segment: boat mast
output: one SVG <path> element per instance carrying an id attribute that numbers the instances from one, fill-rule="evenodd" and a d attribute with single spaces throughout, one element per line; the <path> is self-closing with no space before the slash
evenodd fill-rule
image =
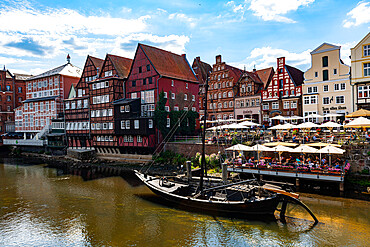
<path id="1" fill-rule="evenodd" d="M 203 189 L 203 179 L 206 167 L 205 160 L 205 140 L 206 128 L 207 110 L 207 106 L 208 84 L 208 78 L 207 76 L 206 81 L 204 86 L 205 92 L 204 101 L 204 111 L 202 137 L 202 155 L 201 162 L 200 181 L 199 188 L 201 192 Z"/>

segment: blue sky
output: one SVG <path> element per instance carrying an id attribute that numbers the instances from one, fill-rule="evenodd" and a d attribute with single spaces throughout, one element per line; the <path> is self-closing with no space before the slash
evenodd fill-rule
<path id="1" fill-rule="evenodd" d="M 102 58 L 108 53 L 133 58 L 136 46 L 138 42 L 156 46 L 179 54 L 186 53 L 190 64 L 195 56 L 200 56 L 203 61 L 214 64 L 216 55 L 221 54 L 224 61 L 234 66 L 250 70 L 255 66 L 259 69 L 276 65 L 276 57 L 285 56 L 289 65 L 295 66 L 304 71 L 310 67 L 310 52 L 324 42 L 342 46 L 342 59 L 349 65 L 350 48 L 356 45 L 370 30 L 370 1 L 298 0 L 254 0 L 236 1 L 175 0 L 169 1 L 162 0 L 152 1 L 147 0 L 125 1 L 100 1 L 96 0 L 84 1 L 79 0 L 59 1 L 51 0 L 11 1 L 3 0 L 0 4 L 0 66 L 5 65 L 10 71 L 37 74 L 65 63 L 68 52 L 73 64 L 82 68 L 88 54 Z"/>

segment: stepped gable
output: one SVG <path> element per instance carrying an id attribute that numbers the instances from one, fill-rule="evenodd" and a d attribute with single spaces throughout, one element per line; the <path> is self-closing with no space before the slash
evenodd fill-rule
<path id="1" fill-rule="evenodd" d="M 178 55 L 158 48 L 142 44 L 139 44 L 143 51 L 154 67 L 157 72 L 161 75 L 167 77 L 189 81 L 198 82 L 196 77 L 185 56 L 186 55 Z"/>
<path id="2" fill-rule="evenodd" d="M 285 67 L 290 76 L 293 81 L 295 85 L 295 86 L 299 86 L 303 84 L 304 78 L 304 72 L 296 68 L 292 67 L 288 65 L 285 65 Z"/>
<path id="3" fill-rule="evenodd" d="M 129 74 L 130 70 L 133 60 L 128 58 L 122 57 L 115 55 L 107 54 L 107 55 L 110 59 L 118 75 L 118 77 L 123 78 L 127 78 Z"/>

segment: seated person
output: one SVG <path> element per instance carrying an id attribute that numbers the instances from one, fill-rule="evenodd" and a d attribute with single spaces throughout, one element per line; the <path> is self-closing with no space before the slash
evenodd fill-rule
<path id="1" fill-rule="evenodd" d="M 316 135 L 314 135 L 312 139 L 314 140 L 312 141 L 316 141 L 318 139 Z"/>
<path id="2" fill-rule="evenodd" d="M 366 140 L 369 141 L 370 141 L 370 137 L 368 131 L 365 135 Z"/>

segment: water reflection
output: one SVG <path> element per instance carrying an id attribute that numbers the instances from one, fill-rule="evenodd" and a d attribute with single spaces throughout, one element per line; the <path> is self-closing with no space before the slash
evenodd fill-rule
<path id="1" fill-rule="evenodd" d="M 293 208 L 289 210 L 294 217 L 288 226 L 277 222 L 250 221 L 204 215 L 168 207 L 160 203 L 161 199 L 155 196 L 144 186 L 131 186 L 126 180 L 119 177 L 103 178 L 85 181 L 79 176 L 65 174 L 55 169 L 44 168 L 44 165 L 18 166 L 11 164 L 0 164 L 0 246 L 20 246 L 25 245 L 48 246 L 131 246 L 267 246 L 321 246 L 325 245 L 346 246 L 366 246 L 369 233 L 368 227 L 370 222 L 368 209 L 370 204 L 362 201 L 309 195 L 303 195 L 302 199 L 317 215 L 322 224 L 307 232 L 297 231 L 302 223 L 294 218 L 305 217 L 304 213 Z"/>

